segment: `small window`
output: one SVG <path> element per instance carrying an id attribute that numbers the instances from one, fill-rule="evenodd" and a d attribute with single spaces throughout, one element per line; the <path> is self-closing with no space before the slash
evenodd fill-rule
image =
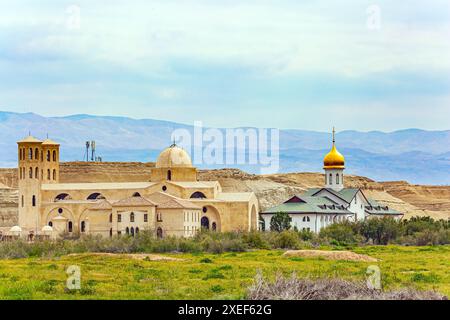
<path id="1" fill-rule="evenodd" d="M 85 221 L 82 221 L 81 224 L 81 231 L 83 234 L 86 230 L 86 225 Z"/>
<path id="2" fill-rule="evenodd" d="M 47 171 L 47 180 L 51 180 L 51 172 L 49 168 Z"/>
<path id="3" fill-rule="evenodd" d="M 213 222 L 212 225 L 212 231 L 216 231 L 217 230 L 217 226 L 216 222 Z"/>
<path id="4" fill-rule="evenodd" d="M 167 190 L 167 187 L 166 186 L 162 186 L 162 190 L 165 191 Z"/>
<path id="5" fill-rule="evenodd" d="M 207 197 L 201 192 L 195 192 L 189 197 L 192 199 L 204 199 Z"/>
<path id="6" fill-rule="evenodd" d="M 51 160 L 51 153 L 49 149 L 47 152 L 47 161 L 50 162 Z"/>
<path id="7" fill-rule="evenodd" d="M 167 180 L 170 181 L 172 180 L 172 175 L 171 170 L 168 170 L 167 175 Z"/>
<path id="8" fill-rule="evenodd" d="M 140 193 L 139 192 L 135 192 L 132 196 L 133 197 L 141 197 Z"/>
<path id="9" fill-rule="evenodd" d="M 35 178 L 38 179 L 39 179 L 39 168 L 36 167 L 35 170 Z"/>
<path id="10" fill-rule="evenodd" d="M 32 197 L 32 206 L 35 207 L 36 205 L 36 197 L 34 194 Z"/>
<path id="11" fill-rule="evenodd" d="M 58 211 L 59 214 L 62 214 L 63 213 L 63 209 L 61 208 L 59 208 Z"/>
<path id="12" fill-rule="evenodd" d="M 128 228 L 127 226 L 125 231 L 128 236 L 130 232 L 129 226 Z"/>
<path id="13" fill-rule="evenodd" d="M 29 150 L 29 160 L 32 160 L 33 158 L 33 150 L 31 147 Z"/>
<path id="14" fill-rule="evenodd" d="M 144 222 L 148 222 L 148 214 L 144 214 Z"/>
<path id="15" fill-rule="evenodd" d="M 121 214 L 118 214 L 117 217 L 117 221 L 120 222 L 121 222 Z"/>
<path id="16" fill-rule="evenodd" d="M 56 171 L 57 170 L 53 170 L 53 180 L 56 181 L 56 175 L 57 177 Z"/>
<path id="17" fill-rule="evenodd" d="M 139 233 L 139 229 L 140 228 L 136 227 L 135 232 L 137 235 Z"/>
<path id="18" fill-rule="evenodd" d="M 162 239 L 163 237 L 163 231 L 161 227 L 158 227 L 157 230 L 157 238 Z"/>
<path id="19" fill-rule="evenodd" d="M 37 147 L 35 150 L 35 160 L 39 160 L 39 150 Z"/>
<path id="20" fill-rule="evenodd" d="M 73 225 L 72 221 L 69 221 L 68 224 L 68 231 L 69 233 L 73 232 Z"/>
<path id="21" fill-rule="evenodd" d="M 48 224 L 50 227 L 53 227 L 53 225 L 52 221 L 49 221 Z"/>
<path id="22" fill-rule="evenodd" d="M 135 215 L 132 211 L 130 214 L 130 222 L 135 222 Z"/>
<path id="23" fill-rule="evenodd" d="M 339 174 L 336 174 L 336 184 L 337 184 L 341 183 L 339 181 Z"/>
<path id="24" fill-rule="evenodd" d="M 24 207 L 24 197 L 22 194 L 21 201 L 21 206 Z"/>
<path id="25" fill-rule="evenodd" d="M 113 235 L 113 231 L 111 227 L 109 233 L 110 239 Z"/>
<path id="26" fill-rule="evenodd" d="M 57 160 L 57 155 L 56 151 L 53 151 L 53 161 L 56 162 Z"/>
<path id="27" fill-rule="evenodd" d="M 330 172 L 329 177 L 329 183 L 331 186 L 332 182 L 332 175 Z"/>
<path id="28" fill-rule="evenodd" d="M 33 177 L 33 168 L 29 168 L 29 178 L 32 179 Z"/>

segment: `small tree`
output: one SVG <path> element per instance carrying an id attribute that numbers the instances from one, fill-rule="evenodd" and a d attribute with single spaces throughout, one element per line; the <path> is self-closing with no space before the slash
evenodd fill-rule
<path id="1" fill-rule="evenodd" d="M 291 223 L 292 219 L 287 212 L 278 212 L 271 218 L 270 225 L 271 231 L 281 232 L 287 230 L 291 229 Z"/>

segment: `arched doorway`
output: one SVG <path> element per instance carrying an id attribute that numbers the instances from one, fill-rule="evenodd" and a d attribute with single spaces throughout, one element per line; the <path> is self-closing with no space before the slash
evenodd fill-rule
<path id="1" fill-rule="evenodd" d="M 215 207 L 210 205 L 207 205 L 202 208 L 202 217 L 200 221 L 201 223 L 201 228 L 203 229 L 216 231 L 221 232 L 221 220 L 219 212 Z"/>
<path id="2" fill-rule="evenodd" d="M 204 215 L 201 219 L 201 228 L 205 230 L 209 230 L 210 229 L 209 218 L 205 216 Z"/>
<path id="3" fill-rule="evenodd" d="M 161 227 L 158 227 L 157 230 L 157 237 L 158 239 L 162 239 L 163 237 L 163 231 Z"/>

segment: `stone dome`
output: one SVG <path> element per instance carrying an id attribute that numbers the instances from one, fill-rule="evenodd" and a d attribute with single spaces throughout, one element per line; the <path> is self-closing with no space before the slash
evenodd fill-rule
<path id="1" fill-rule="evenodd" d="M 183 149 L 174 144 L 162 151 L 158 157 L 155 167 L 158 168 L 183 167 L 192 167 L 192 163 L 191 158 L 187 152 Z"/>
<path id="2" fill-rule="evenodd" d="M 18 226 L 13 226 L 12 228 L 11 226 L 10 232 L 14 232 L 18 233 L 22 232 L 22 229 Z"/>
<path id="3" fill-rule="evenodd" d="M 53 230 L 53 228 L 51 226 L 47 225 L 42 228 L 42 232 L 52 232 Z"/>

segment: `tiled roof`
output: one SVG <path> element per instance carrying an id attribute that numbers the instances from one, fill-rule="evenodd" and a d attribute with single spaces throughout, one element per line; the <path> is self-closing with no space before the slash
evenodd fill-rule
<path id="1" fill-rule="evenodd" d="M 138 206 L 155 206 L 157 205 L 153 202 L 144 198 L 140 197 L 131 197 L 129 198 L 123 199 L 118 201 L 113 204 L 114 207 L 121 206 L 119 207 Z"/>
<path id="2" fill-rule="evenodd" d="M 379 203 L 375 200 L 371 199 L 368 199 L 369 203 L 369 205 L 365 207 L 365 211 L 370 214 L 373 215 L 401 215 L 402 213 L 387 206 Z"/>
<path id="3" fill-rule="evenodd" d="M 23 139 L 17 142 L 18 143 L 42 143 L 42 141 L 30 135 Z"/>
<path id="4" fill-rule="evenodd" d="M 202 208 L 198 206 L 189 201 L 180 199 L 170 199 L 169 201 L 157 205 L 157 208 L 166 209 L 196 209 L 200 210 Z"/>
<path id="5" fill-rule="evenodd" d="M 348 214 L 353 214 L 344 207 L 346 206 L 339 205 L 327 198 L 323 197 L 317 197 L 305 196 L 295 196 L 304 202 L 290 202 L 284 203 L 266 210 L 262 213 L 275 213 L 279 212 L 296 213 L 309 213 Z"/>
<path id="6" fill-rule="evenodd" d="M 91 207 L 91 210 L 108 210 L 112 209 L 112 207 L 111 203 L 106 200 L 102 200 L 97 202 Z"/>

